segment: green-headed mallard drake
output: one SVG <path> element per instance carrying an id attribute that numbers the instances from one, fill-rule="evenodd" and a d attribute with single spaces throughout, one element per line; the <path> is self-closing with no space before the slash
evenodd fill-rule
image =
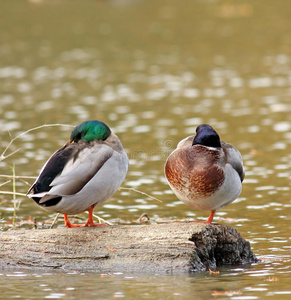
<path id="1" fill-rule="evenodd" d="M 203 124 L 196 128 L 196 135 L 188 137 L 179 142 L 177 148 L 171 153 L 166 162 L 165 167 L 165 174 L 168 182 L 171 188 L 178 198 L 186 204 L 198 209 L 212 211 L 206 223 L 212 222 L 215 211 L 231 203 L 240 195 L 242 188 L 242 182 L 244 178 L 244 171 L 242 157 L 239 151 L 231 145 L 220 140 L 218 133 L 209 125 Z"/>
<path id="2" fill-rule="evenodd" d="M 83 225 L 74 225 L 69 222 L 68 215 L 74 215 L 89 210 L 89 215 L 88 220 L 84 226 L 90 226 L 101 225 L 93 223 L 93 210 L 95 206 L 99 206 L 116 192 L 125 178 L 128 170 L 128 157 L 118 137 L 112 133 L 110 129 L 105 123 L 96 120 L 92 120 L 81 123 L 73 129 L 70 139 L 65 145 L 54 153 L 44 165 L 37 179 L 28 191 L 29 195 L 35 202 L 46 210 L 52 212 L 56 212 L 64 214 L 65 223 L 66 227 L 78 227 Z"/>

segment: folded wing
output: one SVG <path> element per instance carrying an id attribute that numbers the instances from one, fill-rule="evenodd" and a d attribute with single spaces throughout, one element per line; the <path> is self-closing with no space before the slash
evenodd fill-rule
<path id="1" fill-rule="evenodd" d="M 242 157 L 240 153 L 236 148 L 229 144 L 225 142 L 221 141 L 221 144 L 226 156 L 226 160 L 233 168 L 239 175 L 242 183 L 243 179 L 244 181 L 245 174 L 243 166 L 243 162 Z"/>
<path id="2" fill-rule="evenodd" d="M 45 165 L 38 178 L 29 191 L 33 190 L 35 193 L 28 195 L 40 204 L 45 205 L 47 204 L 45 202 L 55 198 L 59 198 L 66 195 L 70 195 L 78 193 L 95 175 L 100 170 L 104 164 L 112 155 L 114 150 L 106 145 L 99 143 L 96 141 L 88 147 L 88 143 L 74 144 L 68 144 L 54 153 Z"/>

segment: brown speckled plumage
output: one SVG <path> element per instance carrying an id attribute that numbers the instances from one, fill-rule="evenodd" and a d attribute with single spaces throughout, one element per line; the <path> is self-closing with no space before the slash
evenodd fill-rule
<path id="1" fill-rule="evenodd" d="M 196 145 L 178 149 L 170 156 L 165 165 L 165 170 L 168 180 L 175 188 L 189 197 L 207 197 L 214 193 L 222 184 L 224 180 L 224 172 L 218 164 L 220 151 L 217 151 L 213 154 L 207 147 Z"/>
<path id="2" fill-rule="evenodd" d="M 210 126 L 206 124 L 202 124 L 196 128 L 197 136 L 190 136 L 179 142 L 177 149 L 172 152 L 168 158 L 165 165 L 165 175 L 170 186 L 179 199 L 188 205 L 203 210 L 210 210 L 211 212 L 207 222 L 211 223 L 215 211 L 232 202 L 238 197 L 241 191 L 241 183 L 244 178 L 244 171 L 242 162 L 242 158 L 238 150 L 231 145 L 221 141 L 216 131 Z"/>

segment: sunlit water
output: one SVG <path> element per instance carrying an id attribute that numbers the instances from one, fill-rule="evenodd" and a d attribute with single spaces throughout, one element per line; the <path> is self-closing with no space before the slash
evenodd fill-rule
<path id="1" fill-rule="evenodd" d="M 195 132 L 195 127 L 201 123 L 209 123 L 218 131 L 222 139 L 236 146 L 242 154 L 246 171 L 242 194 L 234 203 L 217 212 L 215 222 L 232 225 L 251 243 L 253 250 L 262 262 L 251 267 L 222 269 L 219 274 L 168 276 L 160 274 L 81 274 L 6 272 L 1 274 L 1 293 L 4 298 L 85 298 L 114 298 L 123 297 L 127 299 L 184 298 L 206 299 L 210 298 L 253 299 L 290 299 L 291 251 L 290 241 L 291 115 L 291 49 L 289 1 L 248 1 L 242 2 L 183 0 L 179 1 L 100 1 L 51 1 L 36 3 L 32 1 L 4 1 L 0 3 L 0 96 L 1 154 L 12 139 L 27 130 L 45 124 L 64 124 L 73 126 L 87 119 L 98 119 L 106 122 L 120 138 L 130 158 L 130 169 L 122 187 L 136 189 L 158 198 L 161 202 L 130 190 L 122 189 L 94 213 L 114 224 L 134 224 L 141 214 L 147 213 L 152 223 L 178 219 L 182 221 L 205 220 L 209 213 L 191 209 L 177 200 L 166 183 L 163 172 L 164 161 L 181 139 Z M 5 154 L 20 150 L 0 162 L 1 174 L 10 175 L 27 176 L 35 177 L 48 157 L 68 139 L 72 126 L 53 126 L 30 131 L 15 140 Z M 42 210 L 26 197 L 18 195 L 13 203 L 11 196 L 3 194 L 0 201 L 2 229 L 17 228 L 48 228 L 55 216 Z M 22 178 L 15 181 L 16 192 L 26 193 L 34 178 Z M 13 191 L 12 179 L 1 177 L 1 191 Z M 61 217 L 55 226 L 64 227 Z M 13 226 L 13 215 L 16 207 L 17 216 Z"/>

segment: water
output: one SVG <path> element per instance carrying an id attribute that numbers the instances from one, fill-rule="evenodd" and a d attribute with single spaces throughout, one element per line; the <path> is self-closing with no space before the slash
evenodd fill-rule
<path id="1" fill-rule="evenodd" d="M 37 298 L 46 299 L 90 299 L 94 298 L 101 299 L 123 298 L 128 299 L 209 299 L 213 298 L 224 299 L 264 299 L 266 296 L 269 299 L 290 299 L 290 285 L 288 286 L 290 278 L 287 274 L 280 275 L 280 279 L 271 271 L 264 270 L 255 266 L 249 269 L 237 268 L 226 270 L 221 270 L 219 274 L 211 274 L 205 273 L 193 276 L 178 275 L 174 276 L 157 274 L 124 274 L 120 273 L 106 274 L 96 274 L 74 273 L 67 274 L 53 273 L 42 273 L 12 272 L 4 274 L 0 274 L 1 282 L 7 287 L 2 293 L 2 299 L 12 298 L 29 299 Z M 26 286 L 30 287 L 29 291 Z"/>
<path id="2" fill-rule="evenodd" d="M 291 73 L 290 21 L 288 10 L 290 4 L 288 0 L 231 2 L 221 1 L 100 1 L 39 1 L 1 1 L 0 8 L 0 94 L 1 154 L 12 138 L 27 130 L 45 124 L 64 124 L 73 126 L 87 119 L 98 119 L 106 122 L 121 139 L 130 159 L 130 169 L 122 187 L 136 189 L 158 198 L 161 202 L 130 190 L 122 190 L 94 212 L 114 224 L 134 224 L 141 214 L 147 212 L 151 223 L 165 222 L 175 219 L 183 221 L 206 220 L 208 213 L 191 209 L 175 198 L 165 181 L 163 170 L 165 160 L 181 139 L 195 132 L 195 127 L 201 123 L 209 123 L 218 131 L 222 139 L 236 146 L 242 153 L 246 170 L 246 177 L 239 200 L 216 213 L 214 221 L 234 226 L 252 245 L 253 250 L 263 262 L 250 267 L 221 269 L 219 274 L 168 276 L 157 274 L 83 274 L 4 272 L 1 276 L 1 293 L 3 298 L 77 298 L 81 296 L 107 298 L 188 298 L 207 299 L 211 298 L 244 299 L 290 299 L 291 248 L 290 243 L 290 203 Z M 31 131 L 14 140 L 5 155 L 20 150 L 0 162 L 0 174 L 10 176 L 13 172 L 22 178 L 16 180 L 15 186 L 18 193 L 25 193 L 48 157 L 68 139 L 72 126 L 52 126 Z M 2 191 L 13 191 L 11 178 L 1 177 L 1 229 L 19 228 L 49 227 L 55 217 L 42 210 L 24 196 L 17 196 L 15 201 Z M 16 206 L 17 217 L 13 226 L 13 214 Z M 60 218 L 55 227 L 64 227 Z"/>

